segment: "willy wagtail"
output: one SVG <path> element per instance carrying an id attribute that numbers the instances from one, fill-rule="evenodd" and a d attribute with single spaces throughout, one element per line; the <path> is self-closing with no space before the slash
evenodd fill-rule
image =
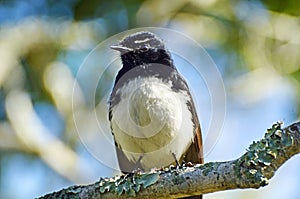
<path id="1" fill-rule="evenodd" d="M 121 56 L 122 67 L 117 74 L 112 92 L 110 98 L 109 119 L 115 143 L 118 160 L 121 171 L 127 173 L 137 169 L 148 171 L 152 168 L 157 168 L 164 167 L 174 164 L 175 160 L 196 163 L 203 163 L 203 152 L 201 130 L 194 103 L 186 81 L 179 73 L 176 68 L 169 52 L 160 38 L 151 32 L 142 31 L 129 35 L 111 48 L 120 52 Z"/>

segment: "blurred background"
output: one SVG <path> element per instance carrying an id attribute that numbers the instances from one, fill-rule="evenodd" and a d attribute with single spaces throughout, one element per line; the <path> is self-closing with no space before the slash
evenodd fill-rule
<path id="1" fill-rule="evenodd" d="M 216 64 L 224 82 L 226 97 L 226 115 L 220 135 L 213 148 L 205 157 L 205 161 L 223 161 L 238 158 L 254 140 L 260 139 L 265 131 L 274 122 L 281 120 L 287 125 L 299 119 L 300 61 L 300 2 L 291 0 L 284 1 L 278 0 L 233 0 L 229 1 L 211 0 L 168 1 L 148 0 L 108 0 L 66 0 L 62 1 L 44 0 L 0 0 L 0 164 L 0 199 L 34 198 L 74 184 L 92 183 L 102 177 L 115 175 L 117 171 L 102 163 L 88 149 L 79 138 L 78 130 L 91 135 L 97 131 L 97 125 L 90 119 L 92 114 L 91 107 L 93 100 L 87 91 L 92 71 L 85 73 L 78 78 L 77 74 L 86 56 L 100 43 L 110 36 L 129 29 L 148 26 L 169 28 L 183 33 L 194 39 L 204 47 Z M 299 186 L 300 182 L 300 156 L 295 156 L 280 168 L 267 187 L 256 190 L 236 190 L 207 194 L 205 199 L 283 198 L 296 199 L 300 198 Z M 106 74 L 99 85 L 97 92 L 104 95 L 109 93 L 115 76 L 116 69 Z M 114 150 L 113 146 L 104 142 L 95 144 L 101 154 L 111 154 Z M 201 121 L 206 119 L 206 113 L 199 111 Z M 115 164 L 115 155 L 109 155 L 108 159 Z M 186 79 L 193 79 L 192 74 L 187 72 Z M 106 118 L 106 109 L 100 117 Z M 197 89 L 192 86 L 195 94 Z"/>

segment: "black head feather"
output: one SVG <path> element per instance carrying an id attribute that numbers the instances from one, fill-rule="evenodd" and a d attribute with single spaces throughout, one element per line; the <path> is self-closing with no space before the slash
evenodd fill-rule
<path id="1" fill-rule="evenodd" d="M 170 54 L 164 45 L 163 41 L 154 34 L 150 32 L 141 31 L 128 36 L 121 41 L 117 45 L 111 46 L 112 49 L 117 50 L 121 52 L 121 56 L 123 68 L 131 69 L 138 66 L 145 64 L 151 64 L 155 63 L 169 66 L 173 66 L 173 62 Z"/>

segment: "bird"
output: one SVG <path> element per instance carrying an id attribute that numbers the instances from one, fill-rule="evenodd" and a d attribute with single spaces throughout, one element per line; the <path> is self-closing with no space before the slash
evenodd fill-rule
<path id="1" fill-rule="evenodd" d="M 121 67 L 116 76 L 114 84 L 109 101 L 109 116 L 110 126 L 114 139 L 116 152 L 120 169 L 124 173 L 129 173 L 137 169 L 144 171 L 149 171 L 153 168 L 164 168 L 179 162 L 204 163 L 201 129 L 195 105 L 187 83 L 176 67 L 169 51 L 160 37 L 153 33 L 148 31 L 141 31 L 128 35 L 116 44 L 111 46 L 111 49 L 118 51 L 120 60 Z M 189 198 L 202 198 L 202 196 L 190 196 Z"/>

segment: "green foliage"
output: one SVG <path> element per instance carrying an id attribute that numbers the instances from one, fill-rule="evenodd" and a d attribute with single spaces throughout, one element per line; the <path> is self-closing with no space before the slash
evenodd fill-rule
<path id="1" fill-rule="evenodd" d="M 269 9 L 277 12 L 281 12 L 297 16 L 300 14 L 300 3 L 299 1 L 291 0 L 284 0 L 286 1 L 278 0 L 262 0 L 262 1 Z"/>

